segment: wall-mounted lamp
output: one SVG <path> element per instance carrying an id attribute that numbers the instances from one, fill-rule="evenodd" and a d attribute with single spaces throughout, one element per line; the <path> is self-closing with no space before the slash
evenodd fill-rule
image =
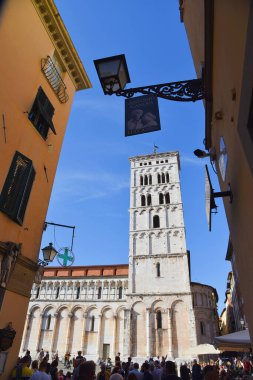
<path id="1" fill-rule="evenodd" d="M 56 249 L 54 248 L 52 243 L 49 243 L 49 245 L 43 248 L 42 249 L 43 256 L 43 260 L 38 260 L 39 265 L 43 266 L 47 266 L 49 263 L 53 261 L 57 253 L 58 253 Z"/>
<path id="2" fill-rule="evenodd" d="M 193 152 L 195 156 L 199 158 L 203 158 L 210 157 L 211 162 L 216 160 L 216 153 L 215 148 L 211 148 L 208 153 L 203 150 L 199 149 L 194 150 L 194 152 Z"/>

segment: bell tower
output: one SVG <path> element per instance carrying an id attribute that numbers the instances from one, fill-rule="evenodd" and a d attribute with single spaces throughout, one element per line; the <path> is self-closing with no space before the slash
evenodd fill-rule
<path id="1" fill-rule="evenodd" d="M 167 152 L 130 158 L 131 168 L 130 211 L 129 266 L 129 293 L 134 295 L 179 293 L 190 292 L 190 284 L 188 258 L 186 247 L 185 232 L 179 175 L 180 165 L 178 152 Z"/>

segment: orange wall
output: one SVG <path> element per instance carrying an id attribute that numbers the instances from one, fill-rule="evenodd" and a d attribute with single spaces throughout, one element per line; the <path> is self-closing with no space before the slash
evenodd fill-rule
<path id="1" fill-rule="evenodd" d="M 0 148 L 1 156 L 5 158 L 0 163 L 0 189 L 2 189 L 15 151 L 17 150 L 32 160 L 36 173 L 22 228 L 0 211 L 0 240 L 7 241 L 22 242 L 22 254 L 37 261 L 39 251 L 42 232 L 62 143 L 75 90 L 67 73 L 64 78 L 70 98 L 66 104 L 61 104 L 43 75 L 40 67 L 42 58 L 53 54 L 54 48 L 49 37 L 42 24 L 30 0 L 24 0 L 20 1 L 10 0 L 7 4 L 0 30 L 0 45 L 2 50 L 0 65 L 1 70 L 0 83 L 0 116 L 5 115 L 7 141 L 5 145 L 2 132 L 0 139 Z M 56 110 L 53 119 L 57 134 L 55 137 L 50 131 L 47 141 L 43 139 L 28 119 L 26 112 L 30 110 L 40 84 Z M 49 183 L 45 180 L 44 165 L 47 169 Z M 53 151 L 49 151 L 49 144 L 53 144 Z"/>

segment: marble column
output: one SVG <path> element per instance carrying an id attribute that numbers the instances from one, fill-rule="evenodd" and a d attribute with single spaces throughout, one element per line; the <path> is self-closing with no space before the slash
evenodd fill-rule
<path id="1" fill-rule="evenodd" d="M 98 316 L 97 333 L 97 358 L 100 358 L 100 353 L 101 337 L 101 324 L 102 314 L 99 314 Z"/>
<path id="2" fill-rule="evenodd" d="M 72 327 L 72 323 L 71 323 L 72 321 L 73 313 L 69 313 L 68 316 L 69 319 L 67 325 L 67 330 L 66 347 L 65 352 L 69 352 L 70 346 L 70 340 Z"/>
<path id="3" fill-rule="evenodd" d="M 168 341 L 169 345 L 168 352 L 168 359 L 173 359 L 173 335 L 172 337 L 173 332 L 172 327 L 173 329 L 173 311 L 172 309 L 168 309 Z"/>
<path id="4" fill-rule="evenodd" d="M 55 339 L 56 332 L 57 326 L 57 319 L 59 315 L 59 313 L 54 313 L 52 316 L 52 322 L 51 320 L 52 326 L 52 334 L 51 349 L 51 353 L 53 352 L 55 347 L 54 348 L 55 341 L 54 343 Z"/>
<path id="5" fill-rule="evenodd" d="M 117 331 L 117 315 L 113 315 L 113 323 L 112 340 L 112 346 L 111 355 L 113 361 L 115 357 L 116 347 Z"/>
<path id="6" fill-rule="evenodd" d="M 42 326 L 44 318 L 44 313 L 41 313 L 40 316 L 41 320 L 40 318 L 39 328 L 37 341 L 37 351 L 39 351 L 41 349 L 40 344 L 42 333 Z"/>
<path id="7" fill-rule="evenodd" d="M 151 310 L 152 309 L 148 308 L 146 310 L 146 354 L 149 359 L 150 357 L 150 314 Z"/>
<path id="8" fill-rule="evenodd" d="M 83 323 L 82 340 L 82 350 L 84 355 L 87 354 L 86 352 L 86 348 L 87 349 L 85 340 L 86 336 L 86 323 L 88 314 L 89 313 L 85 312 L 83 314 Z"/>
<path id="9" fill-rule="evenodd" d="M 124 336 L 123 353 L 123 357 L 126 358 L 130 356 L 131 356 L 131 310 L 129 309 L 125 309 L 124 314 Z"/>
<path id="10" fill-rule="evenodd" d="M 24 331 L 23 341 L 23 345 L 22 349 L 24 352 L 27 348 L 28 342 L 27 343 L 28 335 L 29 331 L 32 317 L 32 314 L 30 313 L 28 313 L 26 319 L 25 326 L 23 331 Z"/>

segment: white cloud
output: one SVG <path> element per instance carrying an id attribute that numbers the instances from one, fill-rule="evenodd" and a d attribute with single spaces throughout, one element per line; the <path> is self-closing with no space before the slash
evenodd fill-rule
<path id="1" fill-rule="evenodd" d="M 84 202 L 88 200 L 108 197 L 125 189 L 129 188 L 129 180 L 126 178 L 116 174 L 102 171 L 95 170 L 92 172 L 84 171 L 66 172 L 62 172 L 58 173 L 55 183 L 54 187 L 53 196 L 55 200 L 61 199 L 61 201 L 66 198 L 71 197 L 72 202 L 79 203 Z"/>

